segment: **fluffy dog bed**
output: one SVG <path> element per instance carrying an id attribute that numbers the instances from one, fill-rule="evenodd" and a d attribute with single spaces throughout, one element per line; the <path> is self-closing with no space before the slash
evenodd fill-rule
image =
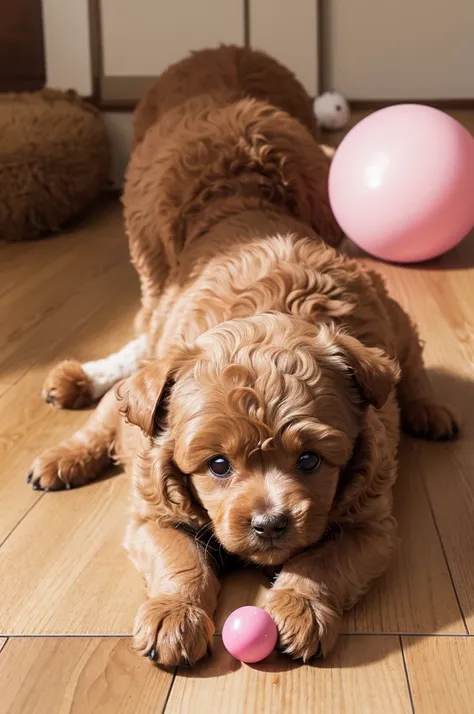
<path id="1" fill-rule="evenodd" d="M 92 107 L 81 101 L 74 92 L 62 92 L 46 89 L 37 93 L 0 95 L 0 239 L 11 241 L 38 238 L 59 229 L 63 223 L 80 213 L 97 195 L 107 177 L 109 161 L 109 146 L 103 121 L 99 113 Z"/>

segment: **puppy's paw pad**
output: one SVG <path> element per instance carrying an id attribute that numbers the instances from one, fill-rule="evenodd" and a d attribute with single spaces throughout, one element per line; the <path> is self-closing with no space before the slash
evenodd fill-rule
<path id="1" fill-rule="evenodd" d="M 54 367 L 50 372 L 43 386 L 42 395 L 46 402 L 58 408 L 78 409 L 91 404 L 93 400 L 92 391 L 92 385 L 91 381 L 83 369 L 80 363 L 74 360 L 65 360 Z"/>
<path id="2" fill-rule="evenodd" d="M 432 441 L 444 441 L 456 439 L 459 435 L 461 426 L 459 418 L 454 409 L 446 405 L 440 404 L 429 399 L 417 399 L 403 406 L 402 411 L 402 424 L 404 431 L 409 434 Z"/>
<path id="3" fill-rule="evenodd" d="M 148 657 L 164 667 L 173 667 L 182 664 L 192 664 L 205 657 L 212 644 L 212 639 L 214 632 L 214 623 L 202 609 L 186 602 L 178 596 L 163 595 L 144 602 L 140 607 L 135 620 L 134 629 L 134 648 L 138 653 Z"/>

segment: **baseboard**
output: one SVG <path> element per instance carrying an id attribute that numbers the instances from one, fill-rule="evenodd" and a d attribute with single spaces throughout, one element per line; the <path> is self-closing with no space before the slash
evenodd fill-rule
<path id="1" fill-rule="evenodd" d="M 355 111 L 373 111 L 390 106 L 398 104 L 418 104 L 432 106 L 439 109 L 447 111 L 452 110 L 474 110 L 474 98 L 470 99 L 393 99 L 374 100 L 348 99 L 351 109 Z M 138 100 L 126 99 L 105 100 L 92 97 L 87 99 L 102 111 L 122 113 L 133 112 L 137 106 Z"/>
<path id="2" fill-rule="evenodd" d="M 474 98 L 470 99 L 412 99 L 392 99 L 374 100 L 348 99 L 350 106 L 353 111 L 373 111 L 397 104 L 418 104 L 431 106 L 445 111 L 454 110 L 474 110 Z"/>
<path id="3" fill-rule="evenodd" d="M 106 100 L 102 99 L 92 98 L 89 101 L 97 107 L 101 112 L 126 113 L 130 113 L 134 111 L 138 103 L 138 99 L 134 100 L 129 99 L 127 100 L 110 99 Z"/>

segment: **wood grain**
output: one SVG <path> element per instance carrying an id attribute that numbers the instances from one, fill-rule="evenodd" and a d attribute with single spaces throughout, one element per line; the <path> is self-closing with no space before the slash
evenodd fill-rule
<path id="1" fill-rule="evenodd" d="M 0 638 L 0 652 L 2 651 L 4 647 L 8 640 L 5 638 Z"/>
<path id="2" fill-rule="evenodd" d="M 2 684 L 2 695 L 0 699 L 0 714 L 118 714 L 149 714 L 162 711 L 172 679 L 171 675 L 152 666 L 149 661 L 140 658 L 130 651 L 130 640 L 114 638 L 30 638 L 11 640 L 0 658 L 0 680 Z"/>
<path id="3" fill-rule="evenodd" d="M 400 646 L 399 637 L 381 636 L 353 636 L 343 638 L 336 654 L 324 666 L 301 666 L 282 655 L 275 654 L 263 663 L 256 665 L 241 665 L 224 650 L 221 640 L 217 637 L 213 657 L 192 671 L 180 670 L 173 686 L 165 714 L 192 714 L 209 711 L 231 714 L 287 714 L 291 712 L 317 712 L 345 714 L 409 714 L 411 711 Z"/>
<path id="4" fill-rule="evenodd" d="M 70 336 L 107 302 L 124 294 L 134 298 L 133 305 L 138 305 L 138 292 L 131 287 L 137 284 L 137 278 L 128 262 L 127 248 L 116 203 L 108 203 L 91 216 L 89 234 L 84 226 L 73 234 L 56 238 L 55 253 L 51 249 L 53 241 L 46 241 L 45 254 L 30 250 L 16 253 L 5 262 L 1 260 L 6 250 L 0 251 L 0 309 L 2 316 L 2 329 L 0 337 L 0 371 L 2 383 L 14 383 L 47 355 L 57 360 L 62 342 Z M 128 332 L 132 332 L 132 325 L 128 322 Z"/>
<path id="5" fill-rule="evenodd" d="M 423 479 L 461 607 L 470 632 L 474 632 L 474 530 L 472 526 L 472 503 L 474 499 L 474 413 L 472 407 L 474 400 L 474 309 L 471 297 L 474 293 L 474 232 L 460 246 L 431 267 L 420 270 L 377 264 L 377 268 L 387 275 L 392 292 L 407 308 L 419 324 L 421 336 L 426 341 L 425 354 L 434 393 L 457 408 L 463 418 L 464 424 L 461 438 L 454 444 L 428 444 L 418 441 L 412 443 L 411 460 L 412 468 Z"/>
<path id="6" fill-rule="evenodd" d="M 128 262 L 118 206 L 108 202 L 89 218 L 90 233 L 84 225 L 71 234 L 41 243 L 44 253 L 39 252 L 40 243 L 0 247 L 0 313 L 2 317 L 16 311 L 17 329 L 7 333 L 2 328 L 0 340 L 0 372 L 2 381 L 8 379 L 13 384 L 0 395 L 0 467 L 2 471 L 0 482 L 0 543 L 4 540 L 18 522 L 38 500 L 39 494 L 26 488 L 25 479 L 30 463 L 38 453 L 70 434 L 86 420 L 87 414 L 83 412 L 58 412 L 46 406 L 40 395 L 42 383 L 49 369 L 60 359 L 72 356 L 87 359 L 98 357 L 120 347 L 131 336 L 133 317 L 138 302 L 136 278 Z M 34 298 L 39 286 L 45 295 L 41 303 Z M 94 271 L 88 270 L 93 252 L 95 263 Z M 26 330 L 19 315 L 23 316 L 29 326 Z M 53 279 L 58 270 L 62 281 Z M 61 262 L 63 254 L 67 255 L 67 263 Z"/>
<path id="7" fill-rule="evenodd" d="M 116 299 L 98 303 L 97 311 L 80 325 L 71 321 L 69 330 L 59 331 L 55 340 L 52 335 L 47 347 L 37 351 L 39 364 L 31 368 L 21 380 L 0 397 L 0 466 L 2 473 L 0 484 L 0 497 L 3 507 L 0 511 L 0 543 L 5 539 L 19 520 L 39 498 L 40 494 L 26 488 L 25 479 L 32 460 L 47 447 L 55 445 L 82 425 L 88 417 L 87 412 L 58 411 L 46 405 L 41 396 L 41 387 L 48 370 L 61 357 L 71 356 L 84 357 L 88 349 L 90 355 L 96 356 L 102 350 L 113 350 L 127 340 L 129 325 L 134 313 L 130 296 L 127 292 Z M 111 272 L 110 279 L 124 279 L 122 271 L 118 269 Z M 66 321 L 68 316 L 74 318 L 73 305 L 69 304 L 69 308 L 64 310 L 63 316 Z M 83 300 L 87 309 L 88 300 Z M 94 300 L 91 293 L 91 307 Z M 77 305 L 79 311 L 80 305 L 79 299 Z"/>
<path id="8" fill-rule="evenodd" d="M 225 576 L 223 580 L 222 587 L 219 597 L 217 610 L 215 616 L 216 634 L 220 634 L 223 625 L 227 617 L 231 612 L 239 607 L 246 605 L 262 606 L 267 592 L 270 587 L 270 580 L 261 570 L 249 568 L 232 572 Z"/>
<path id="9" fill-rule="evenodd" d="M 465 629 L 442 548 L 426 496 L 417 459 L 414 458 L 417 448 L 412 440 L 405 438 L 402 444 L 399 455 L 399 477 L 395 489 L 395 512 L 399 525 L 400 542 L 388 572 L 369 592 L 352 611 L 346 614 L 344 629 L 349 632 L 383 632 L 426 633 L 441 632 L 464 633 Z"/>
<path id="10" fill-rule="evenodd" d="M 402 639 L 409 681 L 416 714 L 445 714 L 449 712 L 456 714 L 472 714 L 474 699 L 474 639 L 469 637 L 432 637 L 424 638 L 404 637 Z"/>
<path id="11" fill-rule="evenodd" d="M 137 571 L 133 568 L 121 546 L 127 514 L 128 478 L 123 474 L 75 491 L 44 494 L 36 505 L 2 546 L 0 562 L 0 581 L 2 585 L 2 596 L 0 610 L 0 634 L 129 634 L 137 608 L 144 596 L 142 581 Z"/>
<path id="12" fill-rule="evenodd" d="M 41 340 L 42 349 L 37 349 L 38 364 L 30 369 L 23 378 L 0 397 L 0 465 L 2 472 L 0 483 L 0 497 L 3 507 L 0 512 L 0 542 L 4 540 L 18 521 L 38 499 L 39 494 L 26 488 L 25 479 L 30 465 L 35 456 L 49 446 L 55 444 L 81 426 L 88 416 L 85 412 L 59 412 L 45 405 L 41 397 L 41 387 L 48 370 L 61 357 L 71 356 L 84 357 L 88 354 L 92 357 L 118 347 L 128 339 L 134 308 L 129 289 L 115 298 L 102 302 L 92 293 L 81 301 L 79 296 L 76 303 L 71 303 L 57 314 L 49 340 L 45 343 Z M 109 273 L 109 279 L 120 281 L 126 285 L 126 275 L 120 267 Z M 59 325 L 64 327 L 56 332 L 54 327 Z M 87 310 L 95 310 L 87 317 Z"/>

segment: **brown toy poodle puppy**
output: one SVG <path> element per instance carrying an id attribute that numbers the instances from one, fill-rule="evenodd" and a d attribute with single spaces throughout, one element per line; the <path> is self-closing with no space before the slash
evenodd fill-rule
<path id="1" fill-rule="evenodd" d="M 136 145 L 128 173 L 124 203 L 132 257 L 142 284 L 142 307 L 137 321 L 138 337 L 120 352 L 96 363 L 65 362 L 55 368 L 45 384 L 46 399 L 59 407 L 84 403 L 109 390 L 84 428 L 35 460 L 29 478 L 34 488 L 53 489 L 83 485 L 98 476 L 112 459 L 132 458 L 132 513 L 125 544 L 135 565 L 145 577 L 148 597 L 137 614 L 134 632 L 136 650 L 164 665 L 198 661 L 212 645 L 213 624 L 222 567 L 229 557 L 273 568 L 276 575 L 265 605 L 278 626 L 280 646 L 291 656 L 304 659 L 327 654 L 335 643 L 344 610 L 351 607 L 386 568 L 395 544 L 396 525 L 392 513 L 392 487 L 396 478 L 399 417 L 410 432 L 431 439 L 453 439 L 458 429 L 453 412 L 429 399 L 417 331 L 399 305 L 388 296 L 380 277 L 334 251 L 340 237 L 327 201 L 327 160 L 316 141 L 310 101 L 294 78 L 270 58 L 247 50 L 225 48 L 196 54 L 165 72 L 145 97 L 135 116 Z"/>

